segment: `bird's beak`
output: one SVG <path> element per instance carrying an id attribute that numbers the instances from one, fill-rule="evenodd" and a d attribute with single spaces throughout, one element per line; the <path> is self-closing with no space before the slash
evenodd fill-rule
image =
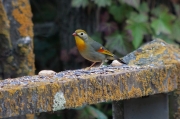
<path id="1" fill-rule="evenodd" d="M 77 36 L 77 34 L 75 32 L 71 35 L 76 36 Z"/>

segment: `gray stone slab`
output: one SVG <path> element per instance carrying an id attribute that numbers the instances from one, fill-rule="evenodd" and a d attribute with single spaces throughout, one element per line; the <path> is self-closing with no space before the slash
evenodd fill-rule
<path id="1" fill-rule="evenodd" d="M 169 119 L 169 113 L 168 98 L 167 94 L 157 94 L 159 95 L 155 95 L 147 97 L 134 99 L 125 100 L 124 103 L 124 119 Z"/>

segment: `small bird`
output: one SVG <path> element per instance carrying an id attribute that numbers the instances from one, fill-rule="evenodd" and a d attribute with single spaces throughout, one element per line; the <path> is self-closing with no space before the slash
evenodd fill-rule
<path id="1" fill-rule="evenodd" d="M 114 60 L 114 59 L 118 60 L 120 63 L 127 64 L 109 51 L 104 48 L 106 47 L 104 47 L 99 43 L 95 41 L 91 38 L 90 38 L 86 32 L 87 31 L 85 31 L 81 29 L 78 29 L 72 34 L 75 38 L 76 45 L 77 47 L 79 52 L 82 56 L 83 57 L 88 60 L 94 63 L 89 67 L 89 69 L 94 65 L 95 65 L 96 62 L 101 62 L 100 67 L 104 62 L 106 60 Z"/>

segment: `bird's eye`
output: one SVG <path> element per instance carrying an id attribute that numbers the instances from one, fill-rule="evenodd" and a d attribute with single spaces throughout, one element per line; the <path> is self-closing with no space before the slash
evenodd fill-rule
<path id="1" fill-rule="evenodd" d="M 80 34 L 83 35 L 83 33 Z"/>

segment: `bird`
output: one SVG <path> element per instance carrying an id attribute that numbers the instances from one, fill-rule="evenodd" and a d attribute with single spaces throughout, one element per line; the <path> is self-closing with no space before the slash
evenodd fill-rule
<path id="1" fill-rule="evenodd" d="M 115 55 L 109 51 L 102 45 L 98 42 L 97 42 L 90 37 L 89 36 L 86 32 L 86 31 L 81 29 L 77 29 L 72 35 L 74 36 L 77 48 L 82 57 L 83 57 L 88 60 L 92 62 L 93 62 L 91 66 L 87 69 L 89 69 L 94 66 L 97 62 L 101 62 L 100 66 L 98 67 L 101 67 L 106 60 L 112 60 L 116 59 L 118 61 L 123 64 L 127 64 L 121 59 L 120 59 Z"/>

